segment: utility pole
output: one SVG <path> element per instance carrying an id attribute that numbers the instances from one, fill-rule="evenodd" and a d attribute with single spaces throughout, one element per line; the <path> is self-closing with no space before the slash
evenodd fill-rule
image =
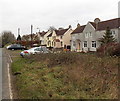
<path id="1" fill-rule="evenodd" d="M 18 28 L 18 37 L 20 34 L 20 28 Z"/>
<path id="2" fill-rule="evenodd" d="M 31 25 L 31 48 L 33 45 L 33 41 L 32 43 L 33 39 L 32 41 L 33 36 L 32 38 L 33 30 L 33 25 Z"/>

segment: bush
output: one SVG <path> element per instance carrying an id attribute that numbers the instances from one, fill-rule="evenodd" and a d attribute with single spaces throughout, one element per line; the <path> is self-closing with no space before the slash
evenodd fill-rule
<path id="1" fill-rule="evenodd" d="M 108 56 L 120 56 L 120 43 L 108 43 L 110 44 L 103 45 L 97 49 L 98 55 L 101 56 L 107 55 Z"/>
<path id="2" fill-rule="evenodd" d="M 44 62 L 42 63 L 47 63 L 48 67 L 51 67 L 59 65 L 68 65 L 78 62 L 75 60 L 78 60 L 78 53 L 66 52 L 68 53 L 60 52 L 62 53 L 57 53 L 43 54 L 31 55 L 30 57 L 26 57 L 26 59 L 30 59 L 31 62 L 35 61 Z"/>

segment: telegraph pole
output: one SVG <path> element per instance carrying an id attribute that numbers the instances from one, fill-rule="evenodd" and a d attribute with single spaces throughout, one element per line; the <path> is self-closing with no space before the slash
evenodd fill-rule
<path id="1" fill-rule="evenodd" d="M 20 28 L 18 28 L 18 37 L 20 34 Z"/>
<path id="2" fill-rule="evenodd" d="M 33 25 L 31 25 L 31 48 L 33 45 L 33 41 L 32 43 L 33 39 L 32 41 L 33 36 L 32 38 L 33 30 Z"/>

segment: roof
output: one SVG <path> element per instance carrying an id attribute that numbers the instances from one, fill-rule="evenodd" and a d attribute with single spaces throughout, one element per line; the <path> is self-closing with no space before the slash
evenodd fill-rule
<path id="1" fill-rule="evenodd" d="M 96 29 L 96 23 L 92 22 L 89 23 Z"/>
<path id="2" fill-rule="evenodd" d="M 58 36 L 60 35 L 64 35 L 65 33 L 69 28 L 66 29 L 56 30 L 55 31 Z"/>
<path id="3" fill-rule="evenodd" d="M 79 26 L 70 34 L 81 33 L 82 33 L 86 25 L 82 25 L 84 26 Z"/>
<path id="4" fill-rule="evenodd" d="M 52 33 L 51 33 L 46 37 L 51 37 L 52 35 Z"/>
<path id="5" fill-rule="evenodd" d="M 119 28 L 120 26 L 120 18 L 117 18 L 113 19 L 105 21 L 98 22 L 98 24 L 97 24 L 94 22 L 88 22 L 97 30 L 95 31 L 106 30 L 107 27 L 111 28 L 109 29 Z M 70 34 L 82 33 L 86 25 L 82 25 L 84 26 L 79 26 Z"/>
<path id="6" fill-rule="evenodd" d="M 42 36 L 44 36 L 47 32 L 42 31 L 44 32 L 40 32 L 38 33 Z"/>
<path id="7" fill-rule="evenodd" d="M 108 21 L 103 21 L 98 23 L 97 28 L 96 30 L 100 31 L 101 30 L 106 30 L 107 27 L 111 28 L 109 29 L 119 28 L 120 26 L 120 18 L 115 18 L 117 19 L 106 20 Z"/>

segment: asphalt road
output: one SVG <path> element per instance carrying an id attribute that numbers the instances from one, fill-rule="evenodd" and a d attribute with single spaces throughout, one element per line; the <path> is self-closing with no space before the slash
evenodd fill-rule
<path id="1" fill-rule="evenodd" d="M 0 50 L 2 51 L 2 57 L 1 55 L 2 61 L 2 74 L 1 72 L 2 76 L 2 99 L 10 99 L 10 82 L 9 78 L 10 80 L 9 71 L 9 66 L 10 62 L 9 57 L 5 49 Z M 0 62 L 1 64 L 1 60 Z"/>
<path id="2" fill-rule="evenodd" d="M 2 98 L 2 48 L 0 48 L 0 101 Z"/>

